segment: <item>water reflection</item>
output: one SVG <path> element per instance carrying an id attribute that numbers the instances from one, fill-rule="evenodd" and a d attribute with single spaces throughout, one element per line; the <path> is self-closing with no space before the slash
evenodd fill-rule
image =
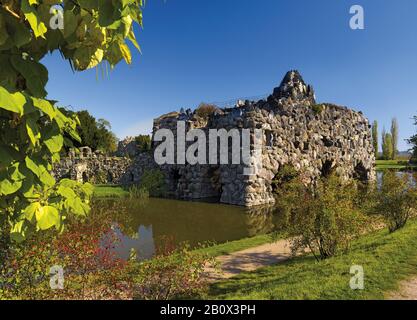
<path id="1" fill-rule="evenodd" d="M 132 248 L 135 252 L 135 253 L 138 260 L 145 260 L 153 257 L 156 251 L 154 238 L 153 235 L 152 225 L 148 226 L 141 225 L 139 226 L 137 235 L 132 237 L 124 234 L 119 227 L 114 228 L 114 232 L 115 232 L 120 242 L 116 247 L 116 251 L 121 258 L 127 260 L 131 255 Z"/>
<path id="2" fill-rule="evenodd" d="M 146 204 L 139 200 L 125 199 L 118 200 L 104 200 L 96 201 L 93 206 L 93 214 L 110 214 L 115 223 L 114 230 L 121 240 L 117 250 L 121 257 L 128 258 L 133 247 L 139 259 L 146 259 L 153 256 L 159 245 L 167 238 L 171 239 L 176 244 L 187 241 L 192 247 L 208 241 L 219 243 L 241 239 L 246 237 L 269 233 L 279 228 L 281 215 L 275 207 L 259 207 L 248 209 L 241 207 L 220 204 L 191 202 L 161 199 L 150 199 Z"/>
<path id="3" fill-rule="evenodd" d="M 145 202 L 138 200 L 127 199 L 113 200 L 99 200 L 93 206 L 93 213 L 100 214 L 110 214 L 116 225 L 114 230 L 121 240 L 116 249 L 121 257 L 127 259 L 131 253 L 131 249 L 135 250 L 138 260 L 147 259 L 153 256 L 165 239 L 169 238 L 176 244 L 187 242 L 193 247 L 200 243 L 211 242 L 222 243 L 271 232 L 277 230 L 281 230 L 283 226 L 283 216 L 277 208 L 272 206 L 264 206 L 247 209 L 242 207 L 210 203 L 191 202 L 152 198 Z M 405 172 L 397 172 L 398 176 L 406 174 L 413 178 L 413 184 L 417 181 L 417 174 Z M 381 185 L 384 172 L 378 172 L 377 183 Z"/>
<path id="4" fill-rule="evenodd" d="M 414 186 L 416 186 L 417 184 L 417 172 L 413 171 L 412 172 L 408 171 L 396 171 L 395 174 L 399 177 L 401 178 L 405 176 L 408 176 L 410 184 Z M 378 188 L 380 188 L 382 184 L 383 178 L 386 172 L 387 171 L 377 171 L 377 184 Z"/>

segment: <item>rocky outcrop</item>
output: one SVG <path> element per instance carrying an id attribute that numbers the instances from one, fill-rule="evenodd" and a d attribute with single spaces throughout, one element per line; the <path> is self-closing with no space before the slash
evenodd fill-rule
<path id="1" fill-rule="evenodd" d="M 255 175 L 248 176 L 243 174 L 248 165 L 164 165 L 159 168 L 165 173 L 169 196 L 184 199 L 218 198 L 222 203 L 250 206 L 272 203 L 275 201 L 272 181 L 285 165 L 290 165 L 303 174 L 306 183 L 313 183 L 322 176 L 327 175 L 334 171 L 344 179 L 355 178 L 365 181 L 373 180 L 375 176 L 374 167 L 374 159 L 369 122 L 361 113 L 347 108 L 327 103 L 316 104 L 313 88 L 305 83 L 298 71 L 290 71 L 285 76 L 279 87 L 274 89 L 273 94 L 266 99 L 256 102 L 247 101 L 239 103 L 235 108 L 225 109 L 212 115 L 208 120 L 203 121 L 191 112 L 172 113 L 156 119 L 154 123 L 154 132 L 162 128 L 169 129 L 175 133 L 178 121 L 186 121 L 188 131 L 197 127 L 204 130 L 213 129 L 262 129 L 263 139 L 261 153 L 262 165 Z M 136 177 L 140 180 L 139 173 Z M 252 143 L 251 148 L 255 147 Z"/>
<path id="2" fill-rule="evenodd" d="M 118 148 L 116 152 L 116 156 L 121 157 L 125 157 L 132 158 L 138 155 L 139 152 L 136 141 L 134 137 L 128 137 L 118 142 Z"/>

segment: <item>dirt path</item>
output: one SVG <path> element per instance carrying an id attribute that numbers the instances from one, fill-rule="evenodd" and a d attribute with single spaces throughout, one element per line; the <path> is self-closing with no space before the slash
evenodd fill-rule
<path id="1" fill-rule="evenodd" d="M 274 243 L 271 243 L 255 247 L 232 253 L 228 255 L 216 257 L 216 261 L 218 262 L 217 270 L 207 265 L 206 270 L 207 277 L 212 281 L 217 281 L 230 278 L 237 275 L 242 272 L 254 271 L 254 270 L 281 262 L 291 258 L 290 242 L 287 240 L 281 240 Z"/>
<path id="2" fill-rule="evenodd" d="M 417 300 L 417 277 L 415 277 L 408 280 L 404 281 L 400 283 L 400 289 L 399 291 L 388 294 L 388 299 L 391 300 Z"/>

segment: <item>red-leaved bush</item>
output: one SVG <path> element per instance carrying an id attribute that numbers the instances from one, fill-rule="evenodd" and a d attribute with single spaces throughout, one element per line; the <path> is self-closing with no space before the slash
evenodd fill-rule
<path id="1" fill-rule="evenodd" d="M 26 241 L 23 245 L 13 248 L 11 256 L 0 268 L 0 297 L 8 299 L 124 299 L 129 298 L 129 284 L 126 278 L 128 262 L 124 261 L 118 257 L 114 249 L 119 240 L 116 234 L 113 230 L 111 220 L 93 218 L 86 222 L 75 221 L 70 223 L 67 229 L 60 235 L 33 239 Z M 51 290 L 49 283 L 51 277 L 49 271 L 52 266 L 61 266 L 64 271 L 64 290 Z"/>
<path id="2" fill-rule="evenodd" d="M 203 296 L 208 287 L 208 279 L 205 274 L 205 269 L 207 265 L 214 264 L 214 259 L 205 254 L 195 250 L 191 250 L 190 246 L 186 244 L 175 246 L 171 240 L 167 239 L 157 249 L 157 254 L 153 259 L 141 262 L 132 267 L 131 272 L 134 283 L 133 288 L 133 296 L 135 299 L 148 300 L 167 300 L 181 298 L 195 298 Z"/>

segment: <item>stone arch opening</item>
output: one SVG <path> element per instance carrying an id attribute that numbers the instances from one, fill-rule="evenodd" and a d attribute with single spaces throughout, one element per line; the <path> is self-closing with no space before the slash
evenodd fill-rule
<path id="1" fill-rule="evenodd" d="M 353 174 L 353 178 L 361 182 L 366 182 L 368 179 L 368 171 L 364 166 L 362 162 L 360 162 L 355 166 Z"/>
<path id="2" fill-rule="evenodd" d="M 326 160 L 323 164 L 321 171 L 321 176 L 325 178 L 329 177 L 333 172 L 334 170 L 333 165 L 333 161 L 329 160 Z"/>
<path id="3" fill-rule="evenodd" d="M 171 180 L 174 187 L 175 188 L 177 188 L 180 180 L 181 176 L 179 169 L 175 168 L 173 169 L 171 169 L 169 173 L 170 180 Z"/>
<path id="4" fill-rule="evenodd" d="M 82 174 L 82 182 L 85 183 L 89 182 L 89 178 L 87 173 L 85 170 Z"/>
<path id="5" fill-rule="evenodd" d="M 114 180 L 112 172 L 108 171 L 107 174 L 107 183 L 113 183 L 113 179 Z"/>
<path id="6" fill-rule="evenodd" d="M 223 187 L 222 186 L 221 180 L 220 167 L 213 167 L 208 169 L 207 174 L 207 175 L 209 179 L 211 188 L 213 191 L 214 196 L 219 198 L 220 199 L 222 192 Z"/>
<path id="7" fill-rule="evenodd" d="M 272 130 L 265 130 L 264 135 L 265 133 L 265 138 L 266 146 L 269 147 L 273 147 L 274 143 L 274 134 Z"/>

